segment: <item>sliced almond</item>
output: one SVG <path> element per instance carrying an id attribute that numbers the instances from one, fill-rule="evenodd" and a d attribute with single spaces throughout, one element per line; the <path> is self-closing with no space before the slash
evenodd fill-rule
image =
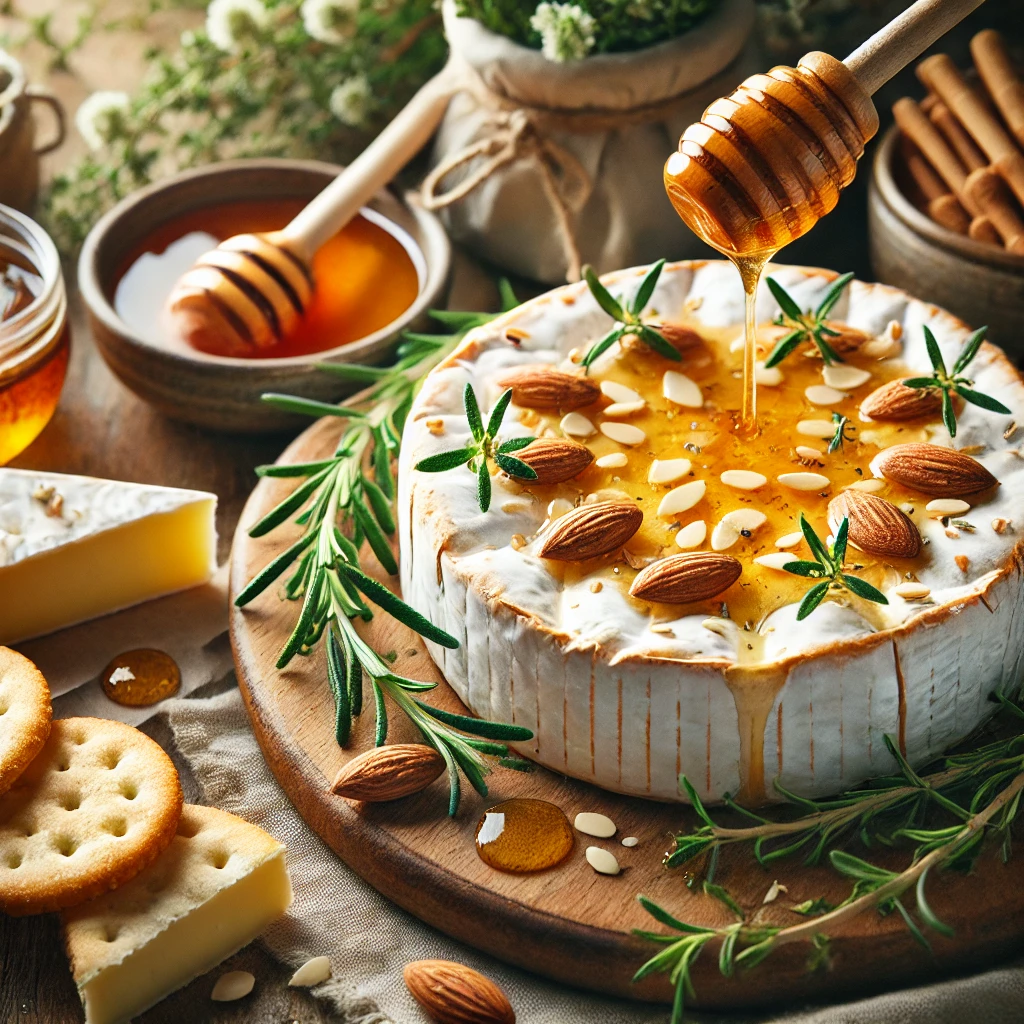
<path id="1" fill-rule="evenodd" d="M 618 422 L 607 422 L 601 424 L 600 429 L 603 434 L 612 440 L 628 446 L 633 446 L 643 443 L 647 436 L 643 430 L 630 424 Z"/>
<path id="2" fill-rule="evenodd" d="M 614 821 L 605 815 L 597 812 L 580 812 L 575 816 L 574 823 L 576 830 L 597 838 L 611 838 L 617 830 Z"/>
<path id="3" fill-rule="evenodd" d="M 888 382 L 872 392 L 860 403 L 860 415 L 874 420 L 896 422 L 909 420 L 924 416 L 932 416 L 941 411 L 941 395 L 938 390 L 925 388 L 911 388 L 904 385 L 902 381 L 897 380 Z"/>
<path id="4" fill-rule="evenodd" d="M 404 980 L 411 995 L 424 1009 L 429 1017 L 438 1024 L 515 1024 L 516 1017 L 511 1005 L 502 990 L 490 979 L 460 963 L 437 960 L 425 960 L 407 964 L 403 971 Z"/>
<path id="5" fill-rule="evenodd" d="M 564 498 L 557 498 L 550 501 L 546 509 L 547 517 L 552 520 L 556 519 L 570 512 L 574 507 L 573 503 Z"/>
<path id="6" fill-rule="evenodd" d="M 723 484 L 737 489 L 749 491 L 755 490 L 767 484 L 767 477 L 757 472 L 746 470 L 727 470 L 721 474 L 720 479 Z"/>
<path id="7" fill-rule="evenodd" d="M 937 518 L 964 514 L 970 510 L 971 504 L 961 499 L 933 499 L 925 505 L 926 510 L 932 517 Z"/>
<path id="8" fill-rule="evenodd" d="M 848 398 L 847 394 L 827 385 L 812 385 L 805 388 L 805 396 L 811 404 L 827 407 L 837 405 Z"/>
<path id="9" fill-rule="evenodd" d="M 825 384 L 831 387 L 842 391 L 856 389 L 868 381 L 872 375 L 869 371 L 857 367 L 845 365 L 831 365 L 823 367 L 822 374 Z"/>
<path id="10" fill-rule="evenodd" d="M 498 387 L 512 389 L 514 403 L 525 408 L 574 410 L 595 402 L 600 397 L 600 388 L 591 378 L 563 372 L 546 365 L 523 366 L 498 380 Z"/>
<path id="11" fill-rule="evenodd" d="M 245 971 L 231 971 L 220 975 L 214 985 L 210 995 L 211 1001 L 226 1002 L 238 1000 L 250 994 L 254 988 L 255 978 L 252 973 Z"/>
<path id="12" fill-rule="evenodd" d="M 797 546 L 803 541 L 803 534 L 797 531 L 778 538 L 775 543 L 775 546 L 780 549 L 787 550 Z"/>
<path id="13" fill-rule="evenodd" d="M 560 483 L 576 477 L 590 465 L 594 458 L 593 454 L 587 447 L 567 440 L 555 438 L 538 438 L 526 447 L 511 454 L 531 468 L 537 475 L 536 481 L 529 481 L 540 485 Z"/>
<path id="14" fill-rule="evenodd" d="M 611 852 L 600 847 L 591 846 L 586 849 L 585 854 L 587 861 L 594 870 L 601 874 L 614 876 L 619 874 L 621 869 L 617 860 Z"/>
<path id="15" fill-rule="evenodd" d="M 540 550 L 541 557 L 563 561 L 581 561 L 603 555 L 621 548 L 639 529 L 643 519 L 643 513 L 637 506 L 626 502 L 597 502 L 579 506 L 554 523 Z"/>
<path id="16" fill-rule="evenodd" d="M 920 534 L 912 520 L 897 506 L 875 495 L 847 489 L 831 500 L 828 506 L 827 515 L 830 528 L 835 533 L 844 517 L 848 519 L 849 539 L 854 546 L 868 553 L 895 558 L 914 558 L 919 554 L 921 546 Z"/>
<path id="17" fill-rule="evenodd" d="M 707 526 L 703 520 L 695 520 L 680 529 L 675 536 L 675 540 L 678 547 L 685 550 L 696 548 L 703 543 L 707 535 Z"/>
<path id="18" fill-rule="evenodd" d="M 595 462 L 596 466 L 607 469 L 612 468 L 624 468 L 628 463 L 628 459 L 625 453 L 621 452 L 613 452 L 600 457 Z"/>
<path id="19" fill-rule="evenodd" d="M 423 790 L 445 771 L 445 761 L 434 748 L 425 744 L 390 744 L 368 750 L 349 761 L 338 773 L 331 787 L 333 794 L 351 799 L 368 802 L 381 802 L 395 800 Z"/>
<path id="20" fill-rule="evenodd" d="M 801 491 L 822 491 L 832 484 L 829 478 L 821 474 L 810 472 L 781 473 L 777 478 L 778 482 L 791 489 Z"/>
<path id="21" fill-rule="evenodd" d="M 749 508 L 735 510 L 725 515 L 712 532 L 711 543 L 712 550 L 717 551 L 727 550 L 738 542 L 745 531 L 749 534 L 764 524 L 767 519 L 764 513 L 758 510 Z"/>
<path id="22" fill-rule="evenodd" d="M 560 427 L 564 433 L 572 436 L 583 437 L 589 437 L 597 431 L 593 424 L 588 418 L 577 412 L 570 412 L 561 419 L 560 423 Z"/>
<path id="23" fill-rule="evenodd" d="M 631 402 L 614 403 L 604 408 L 602 411 L 605 416 L 611 418 L 625 418 L 636 414 L 642 411 L 646 406 L 646 402 L 642 400 Z"/>
<path id="24" fill-rule="evenodd" d="M 690 408 L 699 408 L 703 406 L 703 396 L 699 385 L 684 374 L 670 370 L 665 372 L 663 379 L 663 394 L 665 398 L 677 405 Z"/>
<path id="25" fill-rule="evenodd" d="M 671 555 L 652 564 L 638 574 L 630 589 L 630 595 L 641 600 L 669 603 L 688 603 L 713 598 L 725 591 L 738 579 L 742 571 L 741 563 L 733 557 L 718 553 L 695 552 L 683 554 Z"/>
<path id="26" fill-rule="evenodd" d="M 831 439 L 835 433 L 835 424 L 830 420 L 810 419 L 802 420 L 797 423 L 797 432 L 804 436 L 826 439 Z"/>
<path id="27" fill-rule="evenodd" d="M 600 391 L 614 403 L 625 403 L 644 402 L 643 397 L 636 391 L 620 383 L 614 381 L 606 380 L 601 382 L 600 387 Z"/>
<path id="28" fill-rule="evenodd" d="M 804 445 L 797 445 L 794 450 L 799 458 L 808 462 L 819 461 L 825 457 L 825 453 L 816 448 Z"/>
<path id="29" fill-rule="evenodd" d="M 931 591 L 929 587 L 919 582 L 908 581 L 897 585 L 894 589 L 895 594 L 906 600 L 920 600 L 928 597 Z"/>
<path id="30" fill-rule="evenodd" d="M 665 517 L 672 517 L 690 509 L 703 498 L 706 490 L 706 483 L 701 480 L 694 480 L 675 488 L 666 494 L 660 504 L 656 514 Z"/>
<path id="31" fill-rule="evenodd" d="M 755 363 L 755 379 L 756 383 L 763 386 L 772 387 L 783 384 L 784 376 L 779 366 L 767 368 L 762 360 Z"/>
<path id="32" fill-rule="evenodd" d="M 756 557 L 752 560 L 758 565 L 775 570 L 783 570 L 786 565 L 798 560 L 796 556 L 785 552 L 776 552 Z"/>
<path id="33" fill-rule="evenodd" d="M 288 983 L 289 987 L 312 987 L 321 983 L 331 977 L 332 969 L 330 959 L 326 956 L 317 956 L 308 960 L 294 972 Z"/>
<path id="34" fill-rule="evenodd" d="M 976 493 L 998 484 L 998 480 L 978 461 L 955 450 L 926 443 L 906 443 L 886 449 L 875 459 L 872 468 L 887 479 L 923 493 L 940 497 L 960 497 Z"/>
<path id="35" fill-rule="evenodd" d="M 856 481 L 848 485 L 847 489 L 852 490 L 870 493 L 874 493 L 884 489 L 885 485 L 884 481 L 874 478 L 870 478 Z"/>
<path id="36" fill-rule="evenodd" d="M 648 483 L 655 485 L 672 483 L 687 476 L 690 472 L 692 467 L 691 460 L 684 458 L 676 458 L 674 459 L 661 460 L 655 459 L 651 464 L 648 474 Z"/>

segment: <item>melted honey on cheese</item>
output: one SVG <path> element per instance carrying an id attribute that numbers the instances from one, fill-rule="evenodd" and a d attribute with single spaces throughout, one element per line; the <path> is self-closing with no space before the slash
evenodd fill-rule
<path id="1" fill-rule="evenodd" d="M 640 567 L 681 551 L 674 538 L 679 528 L 702 519 L 708 528 L 704 542 L 691 550 L 710 551 L 713 528 L 729 512 L 750 507 L 766 514 L 767 522 L 724 552 L 740 561 L 743 571 L 738 581 L 714 600 L 681 605 L 636 604 L 666 622 L 692 613 L 728 617 L 741 629 L 740 664 L 756 664 L 763 659 L 763 637 L 758 631 L 768 614 L 783 606 L 799 602 L 814 581 L 755 563 L 754 558 L 779 551 L 776 540 L 799 531 L 799 515 L 803 511 L 823 541 L 829 537 L 826 513 L 828 502 L 846 488 L 873 479 L 868 465 L 881 449 L 900 443 L 926 440 L 929 418 L 899 423 L 860 422 L 858 404 L 880 384 L 910 375 L 899 359 L 878 360 L 854 352 L 845 354 L 843 364 L 871 371 L 870 379 L 830 406 L 814 405 L 805 395 L 806 387 L 823 384 L 823 363 L 810 344 L 802 346 L 781 364 L 782 385 L 758 387 L 760 433 L 750 438 L 741 431 L 742 353 L 737 328 L 713 329 L 690 322 L 707 343 L 674 363 L 637 344 L 615 360 L 601 359 L 591 372 L 595 380 L 621 383 L 639 393 L 648 402 L 641 412 L 621 420 L 644 430 L 647 440 L 630 448 L 599 433 L 600 425 L 612 421 L 601 413 L 611 400 L 605 398 L 579 410 L 599 431 L 586 439 L 572 438 L 586 444 L 597 458 L 619 451 L 627 456 L 625 468 L 602 468 L 594 464 L 570 482 L 522 488 L 546 504 L 559 497 L 575 504 L 588 500 L 634 500 L 644 512 L 644 522 L 624 551 L 581 563 L 546 563 L 568 583 L 587 579 L 620 588 L 625 596 Z M 927 548 L 914 560 L 882 559 L 849 546 L 847 569 L 882 590 L 899 583 L 928 559 Z M 699 409 L 679 407 L 662 396 L 662 380 L 667 369 L 684 373 L 700 386 L 705 404 Z M 828 439 L 805 436 L 797 431 L 801 420 L 830 420 L 833 411 L 849 416 L 848 439 L 838 451 L 827 454 Z M 657 508 L 669 490 L 698 478 L 706 483 L 705 496 L 690 509 L 672 517 L 659 517 Z M 906 508 L 915 522 L 924 520 L 926 497 L 880 480 L 876 494 Z M 692 462 L 690 474 L 669 484 L 648 484 L 651 461 L 686 458 Z M 559 416 L 524 409 L 519 418 L 535 435 L 563 437 Z M 782 474 L 809 471 L 827 476 L 828 486 L 813 492 L 794 490 L 776 480 Z M 753 470 L 769 479 L 758 490 L 741 490 L 721 482 L 725 470 Z M 852 603 L 863 618 L 877 624 L 877 607 L 843 590 L 826 599 Z M 774 327 L 763 325 L 758 329 L 762 359 L 778 335 Z M 786 550 L 796 559 L 812 558 L 805 540 Z M 797 445 L 818 449 L 820 456 L 810 462 L 796 454 Z"/>

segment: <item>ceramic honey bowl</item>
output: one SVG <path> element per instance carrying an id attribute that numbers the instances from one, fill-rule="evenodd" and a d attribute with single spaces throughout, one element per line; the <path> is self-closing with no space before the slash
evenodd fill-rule
<path id="1" fill-rule="evenodd" d="M 295 426 L 297 419 L 260 401 L 265 392 L 292 393 L 332 403 L 355 390 L 351 384 L 316 368 L 319 362 L 381 363 L 387 360 L 403 331 L 425 326 L 429 310 L 442 302 L 450 268 L 450 246 L 440 222 L 431 214 L 383 189 L 317 256 L 325 261 L 317 276 L 325 283 L 300 332 L 283 344 L 253 357 L 228 357 L 204 352 L 173 336 L 163 316 L 166 299 L 178 277 L 200 253 L 240 230 L 270 231 L 284 223 L 339 172 L 338 166 L 314 161 L 259 159 L 227 162 L 180 174 L 134 193 L 107 213 L 90 232 L 79 259 L 78 275 L 94 338 L 105 361 L 126 386 L 170 417 L 215 430 L 256 434 Z"/>

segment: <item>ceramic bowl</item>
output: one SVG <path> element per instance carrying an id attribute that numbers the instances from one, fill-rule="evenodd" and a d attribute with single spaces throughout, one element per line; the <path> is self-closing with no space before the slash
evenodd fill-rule
<path id="1" fill-rule="evenodd" d="M 261 402 L 263 392 L 284 392 L 333 403 L 353 392 L 353 386 L 314 367 L 316 362 L 384 363 L 392 353 L 402 331 L 425 328 L 429 309 L 442 304 L 449 275 L 451 252 L 447 237 L 437 217 L 409 201 L 404 203 L 386 189 L 379 192 L 367 208 L 401 229 L 395 234 L 409 247 L 420 272 L 419 292 L 413 303 L 399 318 L 371 335 L 332 349 L 305 356 L 253 360 L 217 356 L 190 350 L 172 350 L 130 328 L 116 313 L 112 300 L 117 282 L 140 243 L 158 227 L 185 213 L 231 201 L 262 199 L 311 199 L 342 169 L 328 163 L 280 159 L 228 161 L 180 174 L 135 192 L 109 211 L 88 234 L 79 260 L 78 279 L 95 341 L 106 363 L 127 387 L 170 417 L 222 432 L 258 433 L 289 429 L 304 421 Z"/>
<path id="2" fill-rule="evenodd" d="M 898 129 L 894 127 L 883 138 L 874 157 L 869 194 L 869 239 L 872 267 L 879 281 L 901 288 L 946 308 L 973 326 L 989 325 L 989 339 L 1007 351 L 1018 364 L 1024 357 L 1024 339 L 1020 336 L 1024 318 L 1024 259 L 942 227 L 916 208 L 899 187 L 899 169 L 893 165 L 898 143 Z"/>

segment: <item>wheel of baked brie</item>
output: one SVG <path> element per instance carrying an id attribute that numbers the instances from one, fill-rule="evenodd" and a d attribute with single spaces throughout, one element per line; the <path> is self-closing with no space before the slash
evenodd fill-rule
<path id="1" fill-rule="evenodd" d="M 406 425 L 400 471 L 401 580 L 405 601 L 461 641 L 456 651 L 428 645 L 447 680 L 475 714 L 530 727 L 536 735 L 520 752 L 554 770 L 617 792 L 669 800 L 681 800 L 680 774 L 711 802 L 729 793 L 754 803 L 774 798 L 773 780 L 807 797 L 833 793 L 894 768 L 886 735 L 917 765 L 964 737 L 993 711 L 992 693 L 1017 691 L 1024 652 L 1020 534 L 1024 496 L 1024 385 L 1003 352 L 986 342 L 968 368 L 974 388 L 1010 408 L 1010 416 L 956 401 L 956 437 L 944 426 L 939 393 L 892 383 L 933 373 L 922 327 L 929 326 L 951 367 L 970 331 L 949 313 L 890 287 L 853 281 L 831 314 L 842 361 L 826 366 L 814 345 L 802 345 L 775 368 L 758 370 L 759 436 L 745 441 L 736 427 L 741 395 L 743 295 L 734 266 L 713 260 L 666 266 L 646 312 L 683 356 L 675 363 L 629 337 L 583 370 L 581 356 L 612 324 L 583 284 L 556 289 L 472 332 L 455 353 L 427 377 Z M 539 438 L 517 454 L 538 472 L 535 482 L 494 474 L 491 508 L 480 512 L 475 475 L 464 467 L 437 475 L 416 471 L 417 461 L 471 440 L 462 402 L 465 383 L 471 382 L 486 413 L 507 386 L 514 394 L 500 436 Z M 802 621 L 797 609 L 815 580 L 782 567 L 815 558 L 799 525 L 800 513 L 824 542 L 847 520 L 850 541 L 844 571 L 880 590 L 888 604 L 874 603 L 837 584 Z M 777 267 L 769 271 L 805 310 L 816 306 L 836 274 L 815 268 Z M 775 300 L 765 287 L 758 296 L 761 357 L 778 337 Z M 615 295 L 631 299 L 645 271 L 614 273 L 603 280 Z"/>

